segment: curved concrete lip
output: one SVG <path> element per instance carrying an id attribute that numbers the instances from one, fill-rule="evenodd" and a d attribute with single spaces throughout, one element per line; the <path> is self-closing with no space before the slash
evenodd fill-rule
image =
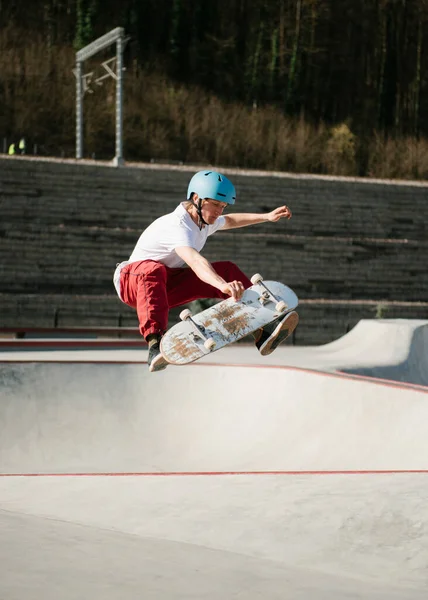
<path id="1" fill-rule="evenodd" d="M 237 347 L 211 356 L 205 363 L 148 374 L 142 350 L 3 351 L 0 376 L 0 598 L 22 599 L 133 598 L 238 598 L 421 599 L 426 597 L 428 548 L 428 470 L 426 356 L 422 352 L 427 322 L 393 322 L 363 322 L 345 337 L 321 348 L 281 348 L 262 364 L 254 349 Z M 397 377 L 394 384 L 374 378 L 381 367 Z M 337 375 L 340 370 L 352 373 L 353 377 Z"/>

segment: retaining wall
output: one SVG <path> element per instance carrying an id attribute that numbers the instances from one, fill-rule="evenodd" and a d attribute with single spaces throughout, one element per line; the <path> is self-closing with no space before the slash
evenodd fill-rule
<path id="1" fill-rule="evenodd" d="M 428 237 L 427 233 L 428 185 L 417 182 L 394 182 L 235 171 L 225 169 L 236 185 L 238 197 L 234 212 L 265 212 L 285 202 L 292 208 L 293 218 L 290 222 L 268 223 L 233 231 L 219 232 L 209 239 L 203 254 L 210 260 L 234 260 L 249 275 L 259 271 L 265 277 L 283 281 L 295 290 L 301 301 L 301 321 L 296 336 L 296 343 L 324 343 L 342 335 L 360 319 L 380 316 L 394 318 L 428 318 Z M 137 325 L 135 313 L 117 299 L 111 282 L 115 264 L 128 258 L 142 230 L 155 218 L 173 210 L 185 197 L 189 177 L 198 167 L 177 167 L 154 165 L 128 165 L 121 169 L 97 162 L 52 161 L 19 157 L 0 157 L 0 307 L 0 327 L 94 325 L 98 326 Z M 173 310 L 171 320 L 177 317 Z"/>

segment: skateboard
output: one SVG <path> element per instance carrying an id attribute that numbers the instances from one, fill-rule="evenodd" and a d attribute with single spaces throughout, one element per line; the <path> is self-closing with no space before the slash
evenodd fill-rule
<path id="1" fill-rule="evenodd" d="M 184 365 L 195 361 L 239 340 L 276 319 L 278 317 L 294 310 L 298 304 L 298 298 L 292 289 L 276 281 L 263 281 L 261 274 L 256 274 L 251 278 L 252 286 L 246 290 L 239 301 L 228 298 L 201 312 L 194 315 L 187 308 L 180 313 L 181 322 L 170 328 L 162 338 L 160 346 L 161 353 L 168 363 L 176 365 Z"/>

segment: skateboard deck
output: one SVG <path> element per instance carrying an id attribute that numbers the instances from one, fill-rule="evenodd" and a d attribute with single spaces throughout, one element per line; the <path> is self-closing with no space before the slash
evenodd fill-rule
<path id="1" fill-rule="evenodd" d="M 240 301 L 235 301 L 231 298 L 226 299 L 203 311 L 175 325 L 166 332 L 161 341 L 160 348 L 165 359 L 171 364 L 182 365 L 193 362 L 239 340 L 274 320 L 279 316 L 284 315 L 296 308 L 298 304 L 298 298 L 292 289 L 278 282 L 272 281 L 264 281 L 246 289 Z M 190 311 L 183 311 L 180 316 L 184 313 L 190 314 Z M 266 290 L 270 292 L 269 297 Z"/>

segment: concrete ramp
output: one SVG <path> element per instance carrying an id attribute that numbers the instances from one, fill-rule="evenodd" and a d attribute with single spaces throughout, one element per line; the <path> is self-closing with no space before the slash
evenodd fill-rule
<path id="1" fill-rule="evenodd" d="M 271 355 L 263 359 L 263 366 L 291 366 L 330 372 L 341 372 L 401 383 L 424 386 L 428 386 L 428 353 L 427 348 L 428 320 L 378 319 L 366 319 L 360 321 L 350 332 L 335 341 L 319 346 L 292 346 L 288 343 L 283 345 Z M 250 345 L 236 350 L 231 348 L 217 354 L 214 362 L 226 364 L 242 362 L 249 364 L 260 364 L 260 358 Z M 209 356 L 200 362 L 209 363 L 213 358 Z"/>
<path id="2" fill-rule="evenodd" d="M 105 600 L 205 598 L 211 600 L 227 598 L 313 600 L 425 600 L 428 587 L 428 387 L 396 384 L 335 374 L 337 367 L 352 372 L 376 356 L 375 370 L 409 362 L 423 374 L 425 324 L 401 332 L 395 327 L 395 352 L 390 332 L 368 339 L 371 329 L 362 324 L 356 332 L 320 349 L 283 348 L 262 364 L 245 364 L 249 349 L 235 348 L 232 354 L 218 353 L 218 358 L 240 366 L 201 363 L 149 375 L 141 351 L 94 351 L 9 352 L 0 367 L 0 598 L 11 600 L 77 600 L 101 596 Z"/>
<path id="3" fill-rule="evenodd" d="M 4 428 L 0 440 L 0 471 L 4 473 L 59 473 L 231 471 L 396 470 L 428 469 L 428 438 L 425 424 L 428 420 L 428 395 L 422 391 L 382 386 L 363 380 L 350 382 L 329 374 L 285 368 L 229 367 L 221 365 L 171 368 L 161 374 L 149 374 L 144 364 L 102 364 L 10 363 L 0 367 L 1 387 L 0 420 Z"/>
<path id="4" fill-rule="evenodd" d="M 350 333 L 339 340 L 328 345 L 333 351 L 342 353 L 342 362 L 347 362 L 347 366 L 342 369 L 343 372 L 419 385 L 428 386 L 428 322 L 419 320 L 366 320 L 360 321 Z M 354 351 L 351 346 L 356 346 Z"/>

